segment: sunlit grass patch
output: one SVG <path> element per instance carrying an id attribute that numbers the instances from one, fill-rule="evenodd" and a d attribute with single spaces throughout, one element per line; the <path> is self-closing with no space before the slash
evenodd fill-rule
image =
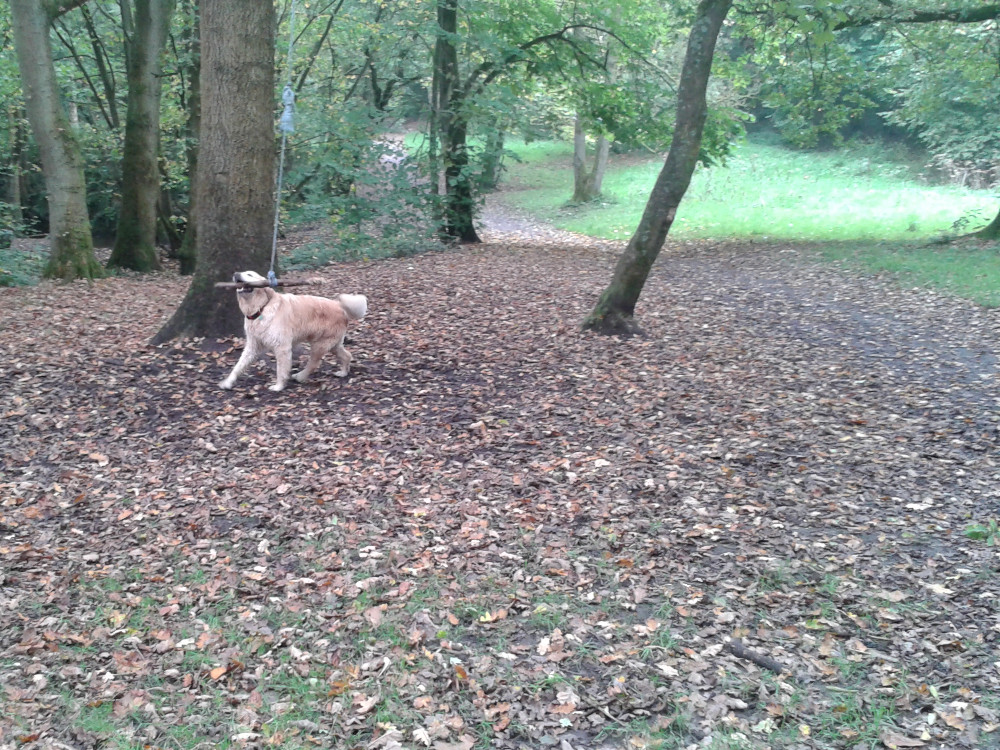
<path id="1" fill-rule="evenodd" d="M 958 187 L 928 185 L 904 165 L 882 158 L 871 148 L 824 152 L 793 151 L 768 143 L 750 141 L 740 144 L 726 165 L 697 170 L 670 233 L 677 239 L 699 238 L 822 241 L 920 239 L 955 231 L 956 222 L 968 231 L 986 223 L 996 213 L 996 195 Z M 627 239 L 636 228 L 663 160 L 658 156 L 642 159 L 633 156 L 614 158 L 604 182 L 604 199 L 591 204 L 567 206 L 572 190 L 571 151 L 568 144 L 543 148 L 533 143 L 529 147 L 509 146 L 523 161 L 509 160 L 508 200 L 563 229 L 602 238 Z"/>

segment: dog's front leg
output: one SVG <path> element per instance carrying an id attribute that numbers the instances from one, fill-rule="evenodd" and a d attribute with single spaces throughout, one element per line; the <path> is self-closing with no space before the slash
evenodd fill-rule
<path id="1" fill-rule="evenodd" d="M 227 390 L 232 389 L 236 381 L 253 362 L 258 356 L 261 353 L 254 339 L 247 337 L 244 349 L 239 360 L 227 377 L 219 383 L 219 387 Z"/>
<path id="2" fill-rule="evenodd" d="M 284 389 L 290 376 L 292 367 L 292 348 L 290 344 L 278 347 L 274 351 L 277 363 L 277 374 L 275 384 L 270 387 L 270 390 L 277 392 Z"/>

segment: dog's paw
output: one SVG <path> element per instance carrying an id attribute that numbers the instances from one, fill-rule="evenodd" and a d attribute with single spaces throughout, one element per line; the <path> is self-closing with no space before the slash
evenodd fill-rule
<path id="1" fill-rule="evenodd" d="M 218 387 L 226 390 L 230 390 L 234 387 L 234 383 L 228 380 L 224 380 L 219 382 Z"/>
<path id="2" fill-rule="evenodd" d="M 279 392 L 285 389 L 285 384 L 281 383 L 275 383 L 269 387 L 269 390 L 275 392 Z"/>
<path id="3" fill-rule="evenodd" d="M 293 374 L 292 377 L 295 380 L 300 383 L 306 382 L 309 376 L 304 371 L 300 371 L 300 372 Z"/>
<path id="4" fill-rule="evenodd" d="M 336 377 L 341 378 L 347 377 L 349 373 L 349 371 L 345 369 L 343 369 L 335 372 L 332 374 Z"/>

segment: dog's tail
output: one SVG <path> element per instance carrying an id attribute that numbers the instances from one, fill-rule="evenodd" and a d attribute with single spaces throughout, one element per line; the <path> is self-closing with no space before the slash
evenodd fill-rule
<path id="1" fill-rule="evenodd" d="M 340 294 L 337 298 L 347 313 L 349 318 L 353 320 L 360 320 L 367 314 L 368 304 L 366 295 L 357 294 Z"/>

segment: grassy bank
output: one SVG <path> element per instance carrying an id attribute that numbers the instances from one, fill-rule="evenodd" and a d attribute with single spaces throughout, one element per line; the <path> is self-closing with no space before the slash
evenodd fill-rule
<path id="1" fill-rule="evenodd" d="M 975 191 L 955 186 L 933 185 L 911 164 L 887 157 L 881 149 L 872 146 L 827 152 L 795 152 L 771 143 L 750 141 L 740 145 L 726 166 L 697 170 L 670 234 L 674 239 L 740 239 L 834 244 L 827 257 L 855 263 L 864 269 L 904 274 L 908 283 L 935 285 L 987 305 L 1000 305 L 1000 257 L 995 248 L 959 249 L 925 245 L 932 238 L 967 232 L 986 224 L 997 210 L 997 195 L 988 191 Z M 510 146 L 517 158 L 510 160 L 504 200 L 558 227 L 596 237 L 627 240 L 637 224 L 663 160 L 658 155 L 614 157 L 604 184 L 605 200 L 591 204 L 571 205 L 566 202 L 571 192 L 571 144 L 535 143 Z"/>

